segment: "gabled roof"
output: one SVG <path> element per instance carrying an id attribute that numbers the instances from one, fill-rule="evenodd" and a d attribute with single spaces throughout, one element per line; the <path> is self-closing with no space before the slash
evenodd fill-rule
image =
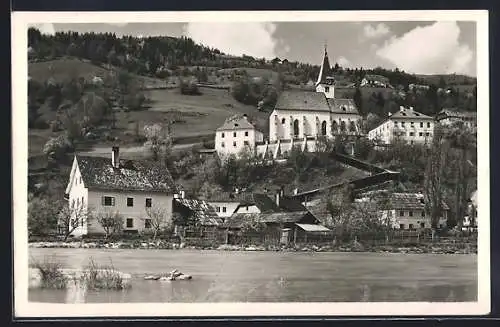
<path id="1" fill-rule="evenodd" d="M 280 95 L 278 99 L 276 104 L 275 109 L 295 110 L 310 111 L 330 111 L 330 107 L 327 101 L 325 94 L 320 92 L 302 91 L 283 91 Z"/>
<path id="2" fill-rule="evenodd" d="M 400 110 L 394 113 L 390 116 L 390 119 L 395 118 L 400 118 L 405 119 L 409 118 L 424 119 L 434 119 L 431 117 L 423 114 L 413 110 L 414 109 L 401 108 Z"/>
<path id="3" fill-rule="evenodd" d="M 331 110 L 329 110 L 333 113 L 340 113 L 355 114 L 359 114 L 358 110 L 355 103 L 353 99 L 344 99 L 334 98 L 330 98 L 326 100 L 330 106 Z"/>
<path id="4" fill-rule="evenodd" d="M 294 198 L 285 196 L 280 197 L 279 206 L 281 210 L 281 211 L 288 212 L 301 212 L 309 210 L 298 200 Z"/>
<path id="5" fill-rule="evenodd" d="M 177 188 L 167 168 L 153 162 L 133 160 L 120 160 L 120 168 L 116 168 L 112 167 L 111 158 L 84 156 L 75 156 L 85 187 L 92 189 L 114 190 L 121 191 L 139 191 L 150 192 L 175 193 Z"/>
<path id="6" fill-rule="evenodd" d="M 436 115 L 439 119 L 439 117 L 447 118 L 442 116 L 444 116 L 462 118 L 471 117 L 473 118 L 477 117 L 477 112 L 461 111 L 459 111 L 455 108 L 444 108 Z"/>
<path id="7" fill-rule="evenodd" d="M 222 131 L 228 130 L 232 130 L 251 129 L 255 129 L 255 126 L 251 124 L 248 120 L 248 118 L 240 115 L 234 115 L 236 116 L 232 116 L 225 120 L 224 124 L 220 127 L 216 129 Z"/>
<path id="8" fill-rule="evenodd" d="M 236 203 L 248 202 L 253 201 L 251 193 L 236 193 L 224 192 L 220 192 L 216 194 L 215 194 L 206 201 L 211 202 L 238 202 Z"/>
<path id="9" fill-rule="evenodd" d="M 329 77 L 333 77 L 330 64 L 329 61 L 327 51 L 325 46 L 325 48 L 324 55 L 317 81 L 316 80 L 316 85 L 321 84 L 327 84 L 330 82 L 326 79 Z"/>
<path id="10" fill-rule="evenodd" d="M 199 223 L 204 226 L 217 226 L 222 225 L 223 222 L 221 218 L 219 218 L 213 207 L 209 205 L 206 201 L 196 199 L 176 198 L 174 200 L 176 205 L 182 206 L 190 211 L 194 216 Z"/>
<path id="11" fill-rule="evenodd" d="M 390 208 L 397 210 L 399 209 L 406 210 L 412 209 L 417 210 L 425 210 L 425 199 L 423 194 L 417 193 L 389 193 L 386 191 L 380 191 L 378 192 L 371 192 L 373 199 L 381 199 L 386 198 L 389 200 L 389 204 Z M 442 200 L 442 210 L 449 210 L 449 206 Z"/>
<path id="12" fill-rule="evenodd" d="M 233 214 L 231 217 L 227 218 L 224 224 L 226 227 L 233 228 L 238 228 L 242 226 L 245 221 L 255 221 L 267 223 L 294 223 L 299 222 L 306 216 L 312 214 L 307 211 L 300 211 L 296 212 L 289 212 L 267 213 L 243 213 Z"/>

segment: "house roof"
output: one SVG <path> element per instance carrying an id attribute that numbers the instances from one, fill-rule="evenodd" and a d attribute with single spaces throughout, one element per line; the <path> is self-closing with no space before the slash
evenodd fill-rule
<path id="1" fill-rule="evenodd" d="M 233 214 L 231 217 L 227 218 L 224 224 L 226 227 L 233 228 L 238 228 L 242 226 L 244 222 L 252 220 L 260 222 L 269 223 L 296 223 L 302 221 L 300 220 L 310 213 L 307 211 L 298 211 L 296 212 L 288 212 L 266 213 L 243 213 Z"/>
<path id="2" fill-rule="evenodd" d="M 326 227 L 322 225 L 316 224 L 302 224 L 296 223 L 296 225 L 302 229 L 307 232 L 330 232 L 331 230 Z"/>
<path id="3" fill-rule="evenodd" d="M 154 192 L 171 193 L 175 193 L 177 188 L 167 168 L 159 165 L 153 162 L 133 160 L 120 160 L 120 168 L 114 168 L 110 158 L 83 156 L 77 155 L 76 158 L 85 186 L 90 189 L 94 188 L 98 189 L 113 190 Z"/>
<path id="4" fill-rule="evenodd" d="M 215 194 L 206 201 L 211 202 L 236 202 L 238 203 L 245 202 L 245 203 L 253 201 L 252 194 L 250 193 L 235 193 L 225 192 L 221 192 L 216 194 Z"/>
<path id="5" fill-rule="evenodd" d="M 298 200 L 294 198 L 285 196 L 280 197 L 279 206 L 281 210 L 281 211 L 288 212 L 300 212 L 307 211 L 307 208 Z"/>
<path id="6" fill-rule="evenodd" d="M 284 196 L 280 196 L 279 207 L 276 203 L 274 198 L 267 194 L 251 193 L 244 192 L 239 194 L 221 193 L 210 198 L 207 202 L 236 202 L 240 204 L 240 206 L 253 205 L 257 206 L 262 213 L 291 212 L 296 212 L 307 211 L 307 208 L 298 200 L 291 197 Z"/>
<path id="7" fill-rule="evenodd" d="M 221 127 L 217 128 L 217 130 L 223 131 L 228 130 L 232 130 L 251 129 L 255 129 L 255 126 L 251 124 L 247 117 L 239 115 L 235 115 L 226 119 L 224 123 Z"/>
<path id="8" fill-rule="evenodd" d="M 353 99 L 349 99 L 329 98 L 331 99 L 327 99 L 327 101 L 331 109 L 330 108 L 330 112 L 337 113 L 358 114 L 360 114 L 359 113 Z"/>
<path id="9" fill-rule="evenodd" d="M 386 77 L 381 75 L 371 74 L 367 74 L 363 77 L 367 80 L 372 81 L 378 81 L 384 83 L 389 83 L 389 79 Z"/>
<path id="10" fill-rule="evenodd" d="M 304 91 L 283 91 L 280 95 L 278 99 L 276 104 L 275 109 L 295 110 L 312 111 L 330 111 L 330 107 L 324 94 L 320 92 Z"/>
<path id="11" fill-rule="evenodd" d="M 217 226 L 222 225 L 223 222 L 221 218 L 219 218 L 213 207 L 209 205 L 206 201 L 195 199 L 177 198 L 174 199 L 175 203 L 184 207 L 191 211 L 200 224 L 204 226 Z"/>
<path id="12" fill-rule="evenodd" d="M 425 199 L 423 194 L 417 193 L 390 193 L 386 191 L 376 191 L 364 193 L 366 194 L 371 193 L 374 199 L 381 199 L 386 198 L 389 200 L 390 208 L 395 209 L 407 209 L 424 210 L 425 208 Z M 449 210 L 448 205 L 442 200 L 442 210 Z"/>
<path id="13" fill-rule="evenodd" d="M 400 110 L 394 113 L 390 116 L 390 119 L 399 118 L 406 119 L 410 118 L 423 119 L 434 119 L 431 117 L 423 114 L 416 111 L 412 109 L 402 108 L 400 108 Z"/>
<path id="14" fill-rule="evenodd" d="M 323 59 L 320 69 L 320 71 L 316 84 L 317 85 L 321 83 L 325 83 L 327 84 L 330 82 L 326 79 L 329 77 L 333 77 L 333 76 L 330 65 L 326 48 L 325 49 Z"/>
<path id="15" fill-rule="evenodd" d="M 440 117 L 447 118 L 442 116 L 444 116 L 462 118 L 470 117 L 474 118 L 477 117 L 477 112 L 461 111 L 459 111 L 455 108 L 444 108 L 435 116 Z"/>

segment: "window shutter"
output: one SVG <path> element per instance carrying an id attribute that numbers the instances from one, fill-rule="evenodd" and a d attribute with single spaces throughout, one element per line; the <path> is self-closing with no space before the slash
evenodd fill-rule
<path id="1" fill-rule="evenodd" d="M 101 205 L 103 205 L 104 207 L 105 203 L 105 198 L 103 195 L 101 198 Z"/>
<path id="2" fill-rule="evenodd" d="M 115 197 L 111 197 L 111 205 L 114 206 L 115 206 Z"/>

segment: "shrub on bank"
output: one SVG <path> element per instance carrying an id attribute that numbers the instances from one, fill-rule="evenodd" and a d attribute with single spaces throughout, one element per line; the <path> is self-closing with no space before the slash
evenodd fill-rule
<path id="1" fill-rule="evenodd" d="M 42 262 L 34 260 L 30 263 L 30 267 L 38 269 L 40 276 L 40 288 L 62 289 L 66 288 L 68 279 L 62 270 L 62 265 L 53 258 L 47 258 L 46 256 Z"/>
<path id="2" fill-rule="evenodd" d="M 128 287 L 129 284 L 126 284 L 121 274 L 114 268 L 112 264 L 108 266 L 104 265 L 100 266 L 91 258 L 90 258 L 88 266 L 84 269 L 81 275 L 80 279 L 81 285 L 86 287 L 87 289 L 98 290 L 102 289 L 115 290 L 120 290 Z"/>

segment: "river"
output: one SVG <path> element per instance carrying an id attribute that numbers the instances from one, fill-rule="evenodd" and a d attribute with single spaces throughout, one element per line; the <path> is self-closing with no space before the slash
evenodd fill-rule
<path id="1" fill-rule="evenodd" d="M 132 275 L 132 287 L 122 291 L 88 291 L 78 300 L 67 290 L 29 289 L 29 301 L 64 303 L 78 302 L 97 303 L 158 302 L 336 302 L 427 301 L 477 301 L 477 255 L 402 254 L 374 253 L 237 252 L 228 251 L 188 250 L 87 249 L 65 249 L 29 248 L 30 257 L 40 261 L 47 256 L 53 256 L 67 268 L 80 268 L 87 264 L 90 257 L 100 264 L 112 264 L 116 269 Z M 193 280 L 168 282 L 142 280 L 145 274 L 166 272 L 176 269 L 193 276 Z"/>

